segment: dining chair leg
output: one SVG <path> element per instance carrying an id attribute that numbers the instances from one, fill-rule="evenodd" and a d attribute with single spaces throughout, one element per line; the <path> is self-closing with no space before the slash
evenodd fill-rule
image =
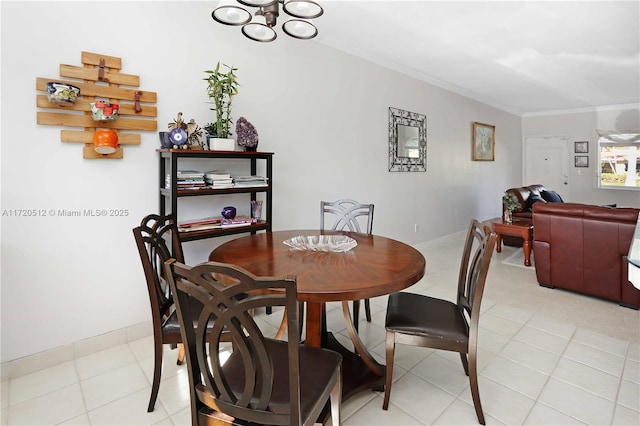
<path id="1" fill-rule="evenodd" d="M 185 353 L 184 345 L 179 343 L 178 348 L 177 365 L 181 365 L 184 363 Z"/>
<path id="2" fill-rule="evenodd" d="M 371 316 L 370 303 L 370 299 L 365 299 L 365 304 L 364 302 L 365 308 L 365 312 L 367 321 L 370 322 L 371 322 Z"/>
<path id="3" fill-rule="evenodd" d="M 354 300 L 352 304 L 353 308 L 353 322 L 356 333 L 358 330 L 359 318 L 360 304 L 360 300 Z"/>
<path id="4" fill-rule="evenodd" d="M 340 411 L 341 413 L 342 389 L 342 370 L 340 367 L 340 372 L 335 384 L 331 392 L 330 398 L 332 425 L 338 426 L 342 425 L 341 416 Z"/>
<path id="5" fill-rule="evenodd" d="M 304 318 L 305 306 L 304 302 L 298 302 L 299 318 L 299 322 L 300 326 L 299 329 L 299 340 L 302 341 L 302 335 L 304 328 Z"/>
<path id="6" fill-rule="evenodd" d="M 480 399 L 478 382 L 477 371 L 476 353 L 469 353 L 469 370 L 470 388 L 475 409 L 478 420 L 480 424 L 485 425 L 485 419 L 484 417 Z"/>
<path id="7" fill-rule="evenodd" d="M 162 364 L 163 348 L 162 343 L 158 339 L 154 339 L 154 369 L 152 385 L 151 389 L 151 393 L 149 402 L 147 412 L 151 412 L 154 410 L 159 388 L 161 375 Z"/>
<path id="8" fill-rule="evenodd" d="M 462 352 L 459 353 L 461 360 L 462 364 L 466 375 L 469 376 L 469 370 L 468 365 L 467 354 Z"/>
<path id="9" fill-rule="evenodd" d="M 395 332 L 386 331 L 386 363 L 385 382 L 384 397 L 383 406 L 383 410 L 387 410 L 389 404 L 393 373 L 394 358 L 395 344 Z"/>

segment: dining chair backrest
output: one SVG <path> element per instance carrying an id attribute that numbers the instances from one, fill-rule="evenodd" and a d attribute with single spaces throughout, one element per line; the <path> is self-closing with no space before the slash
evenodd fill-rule
<path id="1" fill-rule="evenodd" d="M 164 240 L 167 247 L 170 249 L 171 257 L 183 263 L 184 259 L 182 245 L 179 236 L 177 225 L 172 214 L 161 216 L 157 214 L 149 214 L 142 219 L 140 226 L 145 227 L 150 229 Z M 160 269 L 162 269 L 163 265 L 160 265 Z"/>
<path id="2" fill-rule="evenodd" d="M 463 250 L 458 280 L 457 303 L 460 310 L 465 311 L 469 321 L 469 336 L 477 339 L 478 326 L 480 311 L 480 306 L 484 292 L 487 276 L 497 237 L 493 231 L 491 223 L 472 220 L 469 227 Z"/>
<path id="3" fill-rule="evenodd" d="M 170 313 L 173 303 L 173 298 L 164 274 L 164 262 L 172 258 L 184 260 L 176 226 L 173 219 L 170 215 L 163 218 L 155 214 L 151 214 L 142 219 L 140 226 L 133 229 L 135 239 L 145 275 L 150 299 L 152 314 L 152 323 L 160 328 L 163 321 Z"/>
<path id="4" fill-rule="evenodd" d="M 175 311 L 173 297 L 167 280 L 164 274 L 164 262 L 172 258 L 183 260 L 183 254 L 176 225 L 171 215 L 163 217 L 155 214 L 150 214 L 142 219 L 141 224 L 133 230 L 146 281 L 150 304 L 154 342 L 154 369 L 151 394 L 147 410 L 150 412 L 154 410 L 161 378 L 163 354 L 163 344 L 169 344 L 175 347 L 181 342 L 181 336 Z M 180 350 L 177 359 L 178 364 L 182 364 L 183 354 Z"/>
<path id="5" fill-rule="evenodd" d="M 341 230 L 355 232 L 364 232 L 368 234 L 372 234 L 374 206 L 373 204 L 363 204 L 351 199 L 341 199 L 333 202 L 321 201 L 321 212 L 320 229 Z M 329 226 L 329 217 L 334 221 Z M 325 225 L 325 218 L 328 220 Z"/>
<path id="6" fill-rule="evenodd" d="M 208 262 L 191 267 L 170 259 L 164 266 L 175 297 L 186 353 L 190 384 L 192 425 L 205 424 L 217 412 L 241 420 L 260 424 L 281 425 L 313 424 L 331 396 L 333 416 L 339 417 L 339 390 L 341 386 L 340 372 L 341 356 L 329 350 L 301 346 L 298 341 L 299 331 L 296 278 L 292 276 L 284 278 L 265 277 L 259 278 L 240 268 L 228 264 Z M 286 307 L 288 342 L 265 337 L 250 313 L 257 308 L 280 306 Z M 223 329 L 231 333 L 234 349 L 227 359 L 220 357 Z M 187 301 L 189 297 L 197 299 L 201 305 L 201 312 L 189 312 L 194 306 Z M 308 368 L 301 372 L 301 359 Z M 314 380 L 307 380 L 311 373 Z M 206 327 L 213 322 L 214 327 Z"/>
<path id="7" fill-rule="evenodd" d="M 321 201 L 320 206 L 321 210 L 320 229 L 325 229 L 356 232 L 360 233 L 364 231 L 368 235 L 372 235 L 374 204 L 363 204 L 351 199 L 340 199 L 332 202 Z M 352 303 L 353 316 L 352 320 L 356 333 L 359 328 L 359 323 L 360 301 L 355 299 Z M 365 299 L 365 315 L 368 322 L 371 322 L 371 311 L 369 299 Z M 330 222 L 329 217 L 334 221 L 329 227 Z M 325 224 L 325 217 L 327 221 Z"/>

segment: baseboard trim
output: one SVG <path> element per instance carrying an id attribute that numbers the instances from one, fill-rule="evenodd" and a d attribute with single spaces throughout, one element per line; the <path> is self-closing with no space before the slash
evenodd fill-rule
<path id="1" fill-rule="evenodd" d="M 466 234 L 466 231 L 460 231 L 455 233 L 446 235 L 442 237 L 413 245 L 413 247 L 419 250 L 425 249 L 431 246 L 448 241 L 454 240 L 458 240 L 463 239 Z"/>
<path id="2" fill-rule="evenodd" d="M 144 337 L 152 335 L 152 326 L 150 321 L 147 321 L 83 340 L 67 345 L 59 347 L 0 364 L 0 375 L 3 382 L 17 378 L 28 374 L 66 362 L 74 360 L 111 347 L 127 343 Z"/>

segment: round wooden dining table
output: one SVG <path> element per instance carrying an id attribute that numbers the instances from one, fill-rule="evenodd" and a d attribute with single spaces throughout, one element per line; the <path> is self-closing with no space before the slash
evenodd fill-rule
<path id="1" fill-rule="evenodd" d="M 239 266 L 257 276 L 281 277 L 295 275 L 297 283 L 298 301 L 305 302 L 306 310 L 305 344 L 318 347 L 327 347 L 343 354 L 343 399 L 367 388 L 384 389 L 384 367 L 376 362 L 361 342 L 349 316 L 348 302 L 381 296 L 402 290 L 416 283 L 424 276 L 426 263 L 423 255 L 416 249 L 404 243 L 381 236 L 340 231 L 318 230 L 287 230 L 254 234 L 229 241 L 216 248 L 210 253 L 209 260 Z M 316 236 L 321 235 L 345 235 L 355 240 L 357 245 L 349 251 L 341 252 L 302 250 L 293 249 L 283 242 L 297 236 Z M 326 302 L 342 302 L 346 325 L 356 352 L 345 349 L 326 328 Z"/>

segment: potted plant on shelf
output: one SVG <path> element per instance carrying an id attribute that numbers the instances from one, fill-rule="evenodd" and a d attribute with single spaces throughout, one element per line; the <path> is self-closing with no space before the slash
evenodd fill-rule
<path id="1" fill-rule="evenodd" d="M 211 149 L 212 143 L 211 139 L 216 137 L 217 132 L 216 131 L 216 124 L 214 123 L 208 123 L 202 128 L 205 132 L 205 136 L 207 149 Z"/>
<path id="2" fill-rule="evenodd" d="M 504 207 L 504 223 L 512 223 L 512 214 L 515 209 L 521 208 L 521 204 L 520 204 L 516 195 L 509 192 L 505 192 L 502 198 L 502 200 Z"/>
<path id="3" fill-rule="evenodd" d="M 207 93 L 209 98 L 212 102 L 216 117 L 215 122 L 210 130 L 214 133 L 214 137 L 210 140 L 210 149 L 219 150 L 234 150 L 235 146 L 235 141 L 229 137 L 232 122 L 231 115 L 231 106 L 233 97 L 238 93 L 238 82 L 235 74 L 236 68 L 218 62 L 214 70 L 206 70 L 205 72 L 208 76 L 203 80 L 207 81 Z M 221 66 L 226 67 L 225 71 L 221 70 Z M 207 133 L 211 134 L 208 129 Z"/>

